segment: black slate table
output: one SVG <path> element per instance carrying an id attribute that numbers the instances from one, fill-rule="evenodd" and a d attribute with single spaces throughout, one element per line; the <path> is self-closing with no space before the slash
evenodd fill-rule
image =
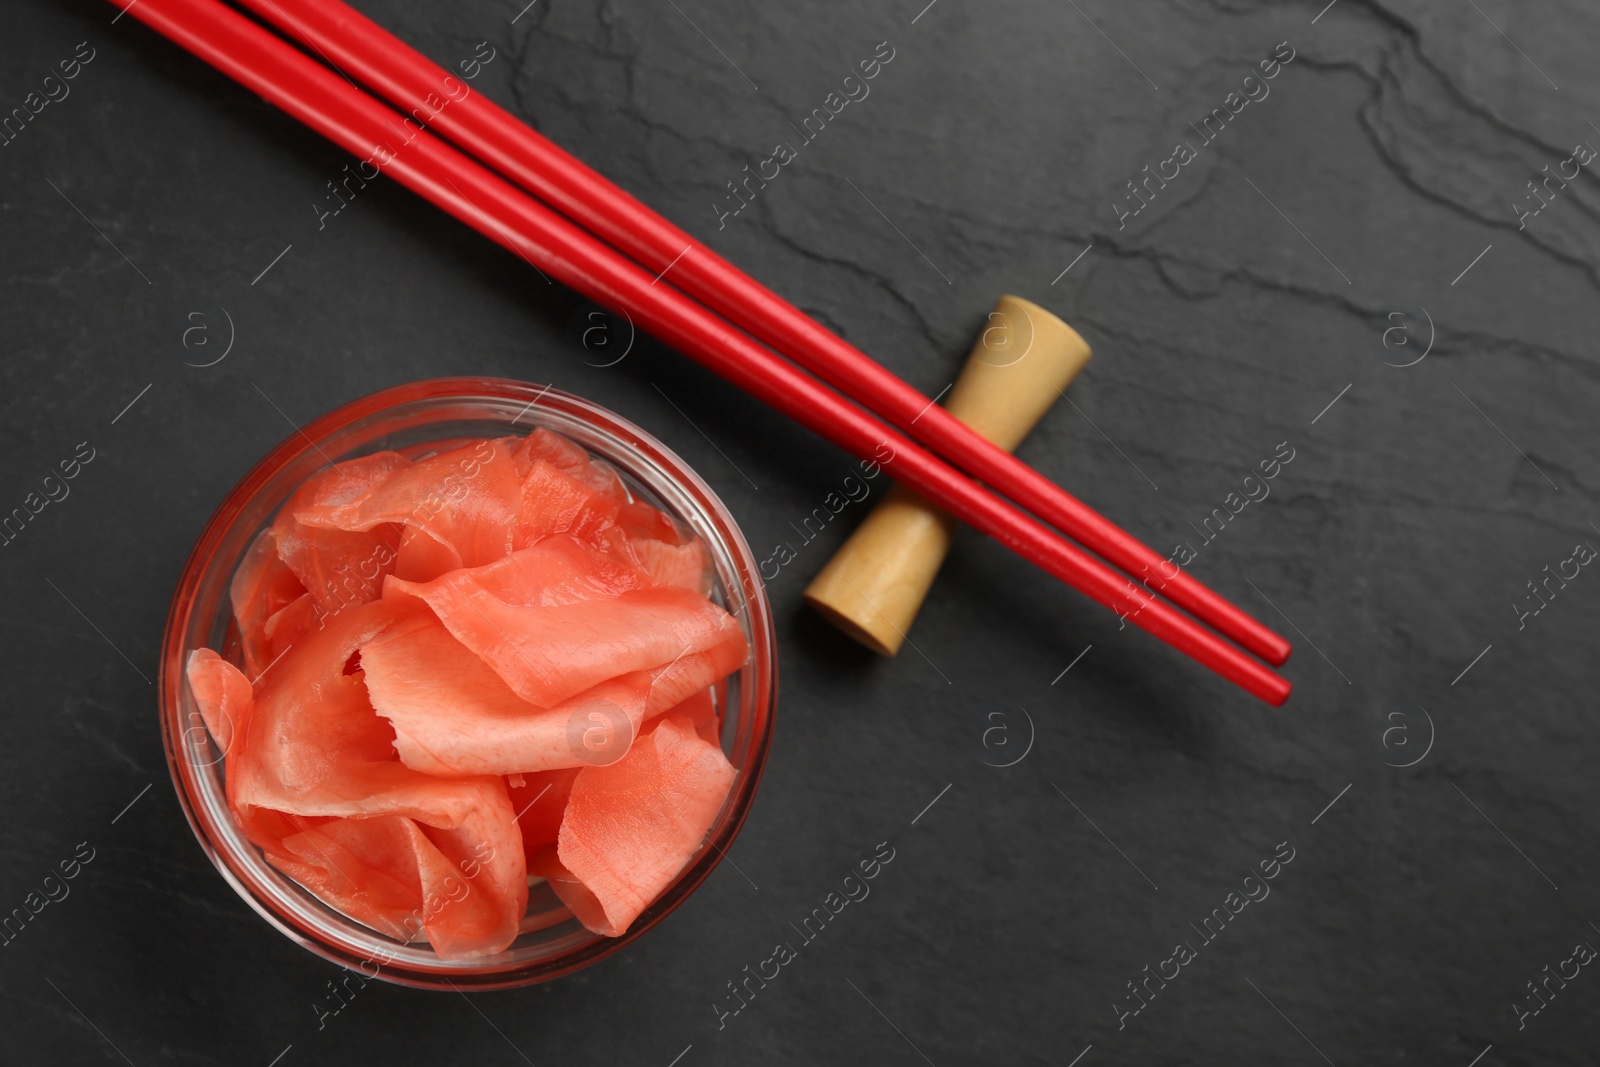
<path id="1" fill-rule="evenodd" d="M 268 928 L 210 868 L 184 822 L 164 765 L 151 683 L 166 604 L 188 548 L 223 493 L 296 423 L 378 388 L 422 377 L 482 373 L 555 383 L 637 420 L 705 473 L 765 555 L 855 468 L 852 461 L 645 337 L 618 363 L 582 343 L 591 307 L 390 182 L 332 197 L 351 159 L 102 2 L 23 0 L 0 15 L 0 272 L 0 511 L 38 508 L 0 547 L 6 672 L 0 686 L 0 913 L 33 901 L 64 862 L 77 874 L 0 948 L 0 1060 L 51 1064 L 574 1063 L 1527 1064 L 1590 1064 L 1600 978 L 1585 966 L 1600 938 L 1593 690 L 1600 579 L 1584 561 L 1598 544 L 1599 238 L 1600 9 L 1575 2 L 891 2 L 371 0 L 359 6 L 707 242 L 932 395 L 951 381 L 996 295 L 1010 291 L 1052 307 L 1092 341 L 1096 359 L 1021 450 L 1027 460 L 1163 550 L 1295 640 L 1290 704 L 1270 711 L 976 536 L 962 536 L 901 657 L 880 661 L 808 614 L 799 592 L 866 508 L 841 514 L 772 581 L 784 674 L 777 737 L 755 810 L 730 857 L 688 903 L 633 948 L 572 978 L 518 991 L 460 997 L 370 984 L 336 1016 L 318 1018 L 334 969 Z M 871 887 L 735 1016 L 727 991 L 883 841 L 895 856 Z M 1239 504 L 1252 468 L 1287 454 L 1265 497 Z M 43 480 L 64 462 L 77 468 L 66 495 Z M 748 167 L 778 175 L 734 199 Z M 876 57 L 871 83 L 844 80 Z"/>

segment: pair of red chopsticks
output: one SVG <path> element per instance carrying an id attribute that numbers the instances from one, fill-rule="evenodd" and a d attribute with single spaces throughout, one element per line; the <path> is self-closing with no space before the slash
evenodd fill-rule
<path id="1" fill-rule="evenodd" d="M 893 450 L 883 469 L 962 520 L 1275 707 L 1288 698 L 1290 684 L 1244 650 L 1280 666 L 1289 656 L 1290 644 L 1019 460 L 985 440 L 910 386 L 506 112 L 339 0 L 241 0 L 244 5 L 318 53 L 336 73 L 217 0 L 111 0 L 115 5 L 554 278 L 610 308 L 791 418 L 862 459 Z M 1120 575 L 971 479 L 978 478 L 1125 572 Z M 563 214 L 558 214 L 428 131 L 436 130 Z M 800 364 L 853 399 L 843 398 L 759 342 Z M 357 88 L 350 79 L 362 82 L 400 108 L 400 113 Z M 879 418 L 927 445 L 927 451 Z"/>

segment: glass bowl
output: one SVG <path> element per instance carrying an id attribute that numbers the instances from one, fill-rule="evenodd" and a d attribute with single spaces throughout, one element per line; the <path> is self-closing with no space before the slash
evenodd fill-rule
<path id="1" fill-rule="evenodd" d="M 183 570 L 168 616 L 161 655 L 159 690 L 163 741 L 176 792 L 202 848 L 230 884 L 255 910 L 292 940 L 326 959 L 396 983 L 427 988 L 502 988 L 530 984 L 568 974 L 621 949 L 662 920 L 705 880 L 734 840 L 753 802 L 770 745 L 777 688 L 776 647 L 771 612 L 755 557 L 726 508 L 702 479 L 661 442 L 608 410 L 553 388 L 495 378 L 447 378 L 405 384 L 348 403 L 309 424 L 272 450 L 225 499 L 205 527 Z M 228 593 L 231 577 L 250 544 L 296 487 L 326 464 L 386 449 L 417 455 L 438 446 L 531 431 L 541 426 L 566 437 L 612 465 L 635 496 L 686 523 L 706 542 L 715 571 L 713 598 L 735 617 L 751 648 L 746 665 L 715 687 L 723 724 L 722 747 L 737 773 L 732 790 L 700 849 L 661 896 L 617 939 L 584 930 L 543 883 L 533 886 L 519 937 L 503 953 L 470 960 L 441 960 L 425 942 L 401 943 L 336 912 L 267 862 L 236 826 L 225 801 L 222 755 L 204 726 L 185 679 L 186 656 L 194 648 L 209 646 L 236 664 L 242 663 Z"/>

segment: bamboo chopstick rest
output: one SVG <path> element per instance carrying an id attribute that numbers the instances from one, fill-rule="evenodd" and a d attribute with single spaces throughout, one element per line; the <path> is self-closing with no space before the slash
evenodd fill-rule
<path id="1" fill-rule="evenodd" d="M 804 591 L 805 599 L 827 619 L 861 644 L 885 656 L 896 655 L 949 549 L 956 521 L 914 492 L 896 484 Z M 946 404 L 948 412 L 1002 449 L 1013 451 L 1089 360 L 1092 352 L 1080 335 L 1058 317 L 1030 302 L 1010 295 L 1000 297 Z"/>

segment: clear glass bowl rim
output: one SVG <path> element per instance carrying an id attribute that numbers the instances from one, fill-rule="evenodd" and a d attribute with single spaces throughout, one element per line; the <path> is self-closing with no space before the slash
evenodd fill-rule
<path id="1" fill-rule="evenodd" d="M 736 837 L 751 809 L 770 748 L 777 695 L 777 653 L 773 620 L 757 560 L 723 502 L 683 460 L 645 430 L 597 404 L 548 386 L 494 377 L 453 377 L 422 380 L 388 388 L 345 403 L 305 425 L 268 452 L 225 497 L 205 526 L 185 564 L 169 610 L 162 646 L 158 690 L 163 744 L 176 793 L 197 841 L 224 878 L 254 910 L 290 939 L 323 958 L 397 984 L 436 989 L 517 987 L 557 978 L 590 965 L 626 947 L 667 916 L 709 876 Z M 340 915 L 347 936 L 330 936 L 303 919 L 301 901 L 286 899 L 285 880 L 243 838 L 226 813 L 204 802 L 201 777 L 207 770 L 188 755 L 182 696 L 188 643 L 201 581 L 220 564 L 230 576 L 238 560 L 218 558 L 223 542 L 277 474 L 335 435 L 370 420 L 378 427 L 386 413 L 420 404 L 464 401 L 525 403 L 529 429 L 540 424 L 539 413 L 579 421 L 668 477 L 678 493 L 686 493 L 701 511 L 698 532 L 715 541 L 735 569 L 747 614 L 752 656 L 741 674 L 738 715 L 749 720 L 751 730 L 730 798 L 697 855 L 666 891 L 618 938 L 593 937 L 564 953 L 531 962 L 496 962 L 498 958 L 434 965 L 377 960 L 363 946 L 382 936 Z M 615 463 L 619 454 L 595 453 Z M 730 575 L 718 574 L 725 587 Z"/>

